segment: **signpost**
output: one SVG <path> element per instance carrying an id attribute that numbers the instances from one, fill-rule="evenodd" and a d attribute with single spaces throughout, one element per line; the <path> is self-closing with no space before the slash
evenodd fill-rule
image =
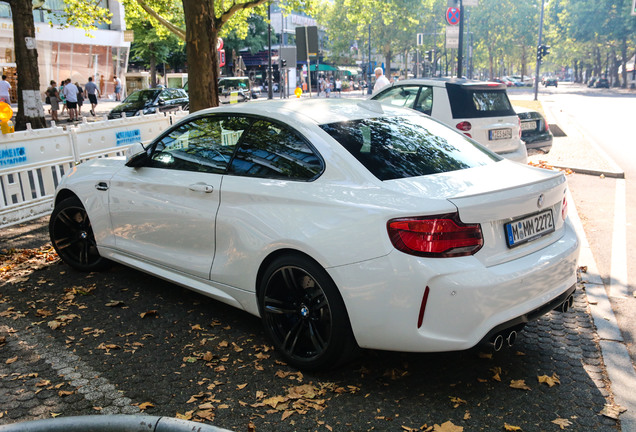
<path id="1" fill-rule="evenodd" d="M 446 49 L 455 49 L 459 48 L 459 27 L 452 25 L 446 27 Z"/>
<path id="2" fill-rule="evenodd" d="M 453 26 L 459 24 L 460 20 L 460 9 L 455 7 L 448 7 L 446 13 L 446 19 L 449 25 Z"/>

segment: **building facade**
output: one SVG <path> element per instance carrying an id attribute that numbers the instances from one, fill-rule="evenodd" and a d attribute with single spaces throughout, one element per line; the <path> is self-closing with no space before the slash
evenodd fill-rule
<path id="1" fill-rule="evenodd" d="M 125 41 L 125 25 L 123 5 L 115 0 L 102 0 L 102 7 L 109 9 L 112 14 L 111 24 L 99 24 L 98 29 L 90 32 L 90 36 L 86 35 L 85 31 L 77 28 L 60 28 L 58 19 L 54 13 L 49 13 L 44 10 L 34 10 L 36 48 L 38 52 L 38 58 L 41 92 L 45 91 L 52 79 L 59 83 L 68 78 L 83 85 L 91 75 L 105 97 L 114 93 L 114 76 L 121 77 L 122 81 L 128 65 L 130 42 Z M 0 68 L 12 85 L 12 102 L 16 101 L 17 80 L 20 72 L 16 70 L 13 31 L 13 23 L 9 4 L 0 1 Z M 62 13 L 65 3 L 61 0 L 46 0 L 43 7 L 54 12 Z M 53 21 L 53 27 L 48 23 Z"/>

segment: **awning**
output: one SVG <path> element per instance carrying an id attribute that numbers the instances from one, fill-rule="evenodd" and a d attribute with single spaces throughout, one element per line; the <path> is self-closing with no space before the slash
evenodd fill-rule
<path id="1" fill-rule="evenodd" d="M 335 67 L 330 65 L 324 64 L 319 64 L 317 70 L 315 64 L 313 64 L 312 66 L 311 64 L 310 70 L 311 72 L 315 72 L 316 70 L 321 71 L 336 71 L 339 70 Z"/>
<path id="2" fill-rule="evenodd" d="M 361 71 L 359 68 L 355 67 L 342 66 L 338 66 L 338 70 L 345 73 L 343 74 L 348 76 L 353 75 L 357 75 L 361 73 Z"/>

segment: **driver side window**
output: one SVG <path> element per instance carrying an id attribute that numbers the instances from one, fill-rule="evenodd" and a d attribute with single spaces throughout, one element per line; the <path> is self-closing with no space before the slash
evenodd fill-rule
<path id="1" fill-rule="evenodd" d="M 235 147 L 243 132 L 248 126 L 250 122 L 244 118 L 216 117 L 200 117 L 175 128 L 154 145 L 150 158 L 150 166 L 155 168 L 223 174 L 225 173 L 234 152 Z"/>
<path id="2" fill-rule="evenodd" d="M 420 87 L 418 86 L 395 86 L 377 97 L 376 99 L 393 106 L 400 107 L 413 108 L 416 101 L 418 92 Z"/>

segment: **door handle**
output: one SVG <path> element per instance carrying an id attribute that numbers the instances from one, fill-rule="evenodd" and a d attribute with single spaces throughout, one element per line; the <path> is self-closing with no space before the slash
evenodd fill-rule
<path id="1" fill-rule="evenodd" d="M 202 183 L 197 183 L 189 185 L 189 189 L 196 192 L 212 193 L 214 191 L 214 187 L 211 185 L 206 184 Z"/>
<path id="2" fill-rule="evenodd" d="M 102 191 L 107 191 L 109 188 L 107 183 L 105 182 L 100 182 L 95 185 L 95 187 L 96 189 Z"/>

